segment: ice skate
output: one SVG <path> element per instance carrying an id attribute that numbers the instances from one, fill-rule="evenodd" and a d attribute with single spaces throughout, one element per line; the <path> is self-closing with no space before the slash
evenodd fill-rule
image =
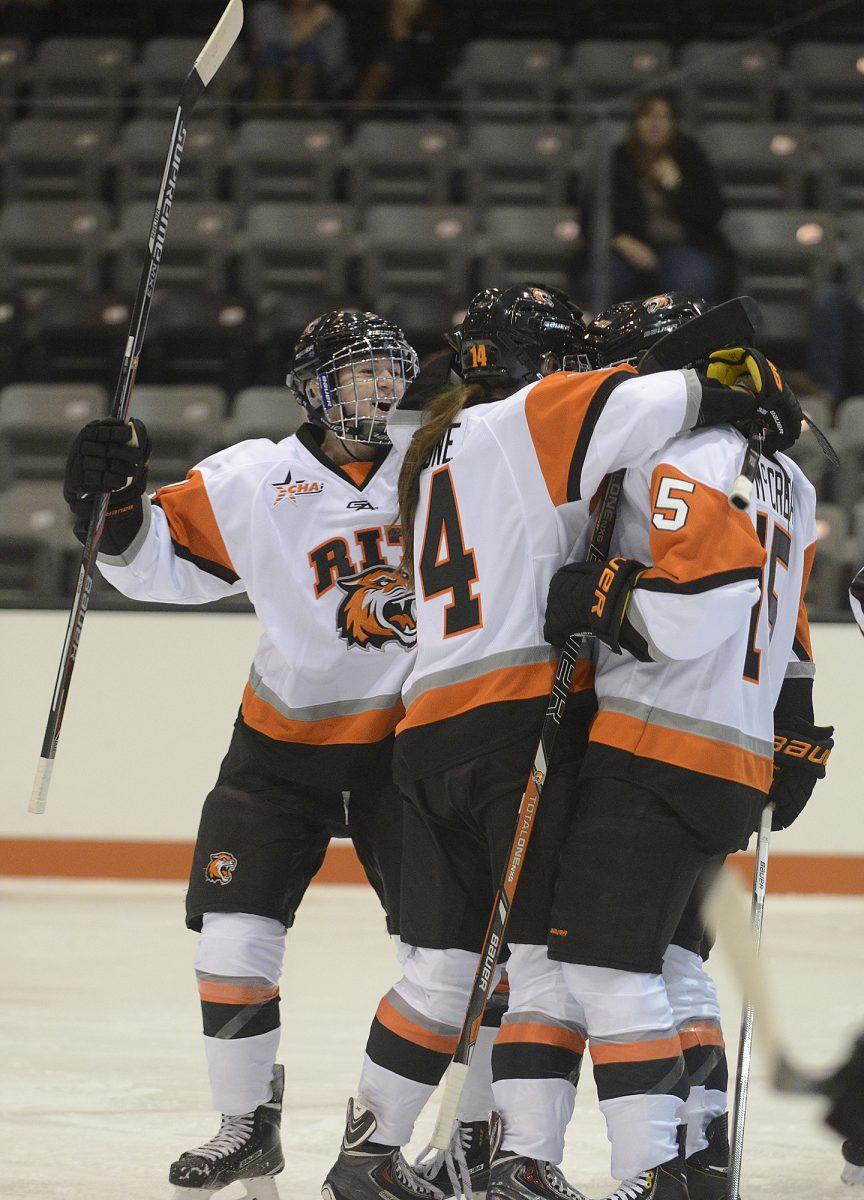
<path id="1" fill-rule="evenodd" d="M 223 1115 L 219 1132 L 213 1139 L 192 1151 L 185 1152 L 170 1168 L 169 1181 L 175 1185 L 174 1198 L 207 1200 L 216 1192 L 236 1182 L 242 1183 L 250 1200 L 280 1200 L 273 1178 L 284 1166 L 280 1135 L 281 1108 L 284 1085 L 284 1068 L 277 1065 L 274 1070 L 272 1099 L 248 1114 L 236 1116 Z"/>
<path id="2" fill-rule="evenodd" d="M 850 1140 L 845 1140 L 842 1146 L 842 1153 L 844 1160 L 844 1166 L 841 1176 L 842 1181 L 851 1186 L 857 1185 L 864 1187 L 864 1144 L 855 1143 Z"/>
<path id="3" fill-rule="evenodd" d="M 687 1183 L 691 1200 L 728 1200 L 728 1169 L 729 1163 L 728 1114 L 724 1114 L 710 1122 L 705 1131 L 708 1147 L 690 1156 L 686 1161 Z"/>
<path id="4" fill-rule="evenodd" d="M 603 1200 L 688 1200 L 687 1175 L 683 1158 L 678 1157 L 640 1173 L 637 1177 L 621 1183 L 617 1189 L 607 1195 Z"/>
<path id="5" fill-rule="evenodd" d="M 473 1200 L 484 1200 L 489 1176 L 490 1138 L 488 1121 L 459 1122 L 456 1126 L 450 1148 L 446 1151 L 438 1151 L 428 1160 L 418 1159 L 413 1168 L 416 1174 L 439 1188 L 448 1198 L 468 1189 L 458 1189 L 453 1186 L 451 1171 L 457 1180 L 468 1180 Z"/>
<path id="6" fill-rule="evenodd" d="M 557 1168 L 549 1162 L 498 1149 L 502 1136 L 501 1118 L 493 1111 L 490 1120 L 490 1147 L 491 1159 L 486 1200 L 588 1200 L 584 1193 L 572 1187 Z"/>
<path id="7" fill-rule="evenodd" d="M 398 1146 L 378 1144 L 371 1139 L 378 1124 L 375 1115 L 352 1098 L 349 1100 L 345 1132 L 337 1161 L 330 1170 L 321 1189 L 323 1200 L 427 1200 L 444 1200 L 445 1193 L 434 1184 L 419 1176 L 403 1157 Z"/>

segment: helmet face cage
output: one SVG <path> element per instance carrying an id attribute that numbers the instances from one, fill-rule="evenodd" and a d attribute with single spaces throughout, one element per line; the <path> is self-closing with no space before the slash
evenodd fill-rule
<path id="1" fill-rule="evenodd" d="M 373 314 L 334 312 L 316 320 L 304 332 L 295 350 L 294 360 L 287 382 L 314 423 L 333 432 L 339 439 L 385 446 L 389 441 L 386 430 L 387 415 L 400 400 L 407 386 L 417 376 L 419 365 L 417 354 L 407 342 L 401 330 Z"/>

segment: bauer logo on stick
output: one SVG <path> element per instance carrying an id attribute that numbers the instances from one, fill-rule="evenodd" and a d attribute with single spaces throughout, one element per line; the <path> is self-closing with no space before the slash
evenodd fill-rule
<path id="1" fill-rule="evenodd" d="M 238 864 L 237 858 L 231 852 L 220 851 L 211 854 L 205 870 L 205 876 L 208 882 L 225 886 L 232 881 L 233 874 Z"/>

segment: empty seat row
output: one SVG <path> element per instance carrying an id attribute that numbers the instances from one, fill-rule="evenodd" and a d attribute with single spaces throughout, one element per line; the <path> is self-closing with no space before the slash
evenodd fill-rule
<path id="1" fill-rule="evenodd" d="M 576 196 L 594 175 L 599 134 L 596 122 L 577 128 L 559 122 L 479 123 L 463 139 L 457 126 L 445 121 L 363 121 L 346 144 L 340 124 L 332 120 L 251 119 L 233 133 L 220 121 L 203 119 L 190 128 L 183 155 L 179 194 L 185 199 L 230 198 L 244 208 L 262 201 L 332 201 L 342 194 L 356 207 L 385 202 L 445 203 L 463 195 L 474 207 L 492 203 L 561 204 Z M 3 154 L 3 193 L 6 200 L 99 199 L 111 178 L 119 203 L 154 198 L 161 177 L 171 124 L 164 119 L 135 119 L 126 124 L 117 138 L 109 122 L 53 119 L 23 118 L 10 126 Z M 765 122 L 739 125 L 721 122 L 706 125 L 698 135 L 733 205 L 802 205 L 812 180 L 815 203 L 832 211 L 864 206 L 864 125 L 832 125 L 810 130 L 796 124 Z M 623 134 L 623 122 L 614 122 L 610 130 L 613 143 Z"/>

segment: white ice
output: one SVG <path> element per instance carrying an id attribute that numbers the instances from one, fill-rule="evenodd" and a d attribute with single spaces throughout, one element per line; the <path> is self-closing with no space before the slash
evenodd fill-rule
<path id="1" fill-rule="evenodd" d="M 176 1155 L 215 1133 L 200 1045 L 200 1018 L 191 964 L 195 937 L 183 928 L 181 886 L 160 884 L 70 883 L 4 880 L 0 890 L 0 1197 L 46 1200 L 149 1200 L 170 1195 L 167 1167 Z M 288 1073 L 282 1131 L 288 1167 L 278 1180 L 282 1200 L 313 1200 L 338 1148 L 347 1098 L 355 1085 L 368 1026 L 378 1000 L 396 976 L 396 961 L 374 897 L 366 888 L 321 886 L 310 889 L 290 938 L 282 990 L 283 1042 L 280 1056 Z M 812 1066 L 832 1063 L 864 1021 L 864 899 L 768 897 L 765 939 L 786 1035 L 802 1060 Z M 759 1057 L 757 1052 L 751 1095 L 742 1192 L 745 1200 L 857 1200 L 858 1192 L 840 1183 L 840 1142 L 820 1123 L 822 1101 L 778 1096 L 767 1088 Z M 563 1166 L 569 1178 L 594 1197 L 608 1190 L 608 1150 L 587 1060 Z M 733 1065 L 740 1001 L 717 953 L 711 958 L 720 986 Z M 419 1148 L 432 1124 L 431 1107 L 418 1128 L 415 1144 Z"/>

